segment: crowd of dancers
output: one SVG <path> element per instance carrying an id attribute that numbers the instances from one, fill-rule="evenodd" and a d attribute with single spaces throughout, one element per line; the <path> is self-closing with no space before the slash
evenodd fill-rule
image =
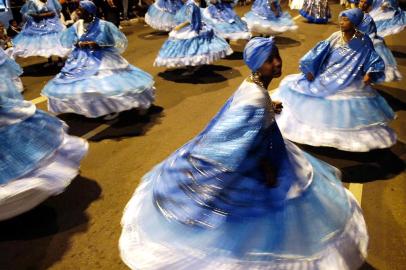
<path id="1" fill-rule="evenodd" d="M 170 68 L 186 68 L 185 76 L 192 74 L 200 67 L 214 62 L 231 54 L 230 40 L 248 40 L 243 52 L 243 60 L 251 72 L 203 131 L 155 167 L 145 176 L 125 209 L 119 246 L 123 261 L 133 269 L 357 269 L 366 257 L 368 236 L 362 212 L 357 202 L 348 190 L 343 187 L 339 170 L 301 150 L 293 142 L 315 146 L 333 147 L 343 151 L 360 152 L 388 148 L 396 144 L 396 134 L 388 125 L 396 116 L 386 100 L 370 85 L 402 79 L 394 56 L 383 40 L 385 36 L 398 33 L 406 26 L 406 15 L 395 0 L 362 0 L 342 4 L 348 7 L 339 14 L 340 30 L 318 43 L 300 59 L 300 74 L 287 75 L 270 97 L 267 89 L 272 79 L 282 76 L 282 61 L 273 35 L 296 30 L 298 26 L 277 0 L 255 0 L 250 11 L 240 18 L 234 10 L 235 2 L 226 0 L 210 0 L 203 10 L 197 0 L 156 0 L 145 15 L 145 22 L 156 30 L 170 32 L 157 55 L 154 65 Z M 0 220 L 12 218 L 33 208 L 50 196 L 62 193 L 78 173 L 80 162 L 88 151 L 88 143 L 83 139 L 68 135 L 68 126 L 54 115 L 70 112 L 92 118 L 102 117 L 107 120 L 119 117 L 120 112 L 132 109 L 146 111 L 155 101 L 154 77 L 132 65 L 121 55 L 127 47 L 127 38 L 114 24 L 99 18 L 96 5 L 88 0 L 80 1 L 74 24 L 67 28 L 60 21 L 61 4 L 55 0 L 29 0 L 21 9 L 25 24 L 12 40 L 12 45 L 0 50 Z M 51 63 L 55 57 L 63 69 L 42 88 L 42 95 L 47 97 L 49 115 L 21 96 L 24 89 L 20 76 L 23 71 L 14 59 L 33 56 L 47 57 Z M 332 16 L 327 0 L 294 0 L 289 4 L 311 23 L 327 23 Z"/>

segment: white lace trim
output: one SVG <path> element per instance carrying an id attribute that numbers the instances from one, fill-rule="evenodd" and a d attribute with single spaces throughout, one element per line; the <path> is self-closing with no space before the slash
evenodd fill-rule
<path id="1" fill-rule="evenodd" d="M 147 89 L 140 93 L 136 93 L 128 92 L 120 95 L 112 96 L 104 96 L 97 93 L 87 93 L 80 96 L 64 99 L 60 99 L 52 97 L 48 97 L 48 110 L 54 114 L 67 113 L 74 113 L 86 116 L 92 118 L 103 116 L 111 113 L 115 113 L 129 110 L 134 108 L 147 109 L 151 106 L 154 100 L 155 88 Z"/>
<path id="2" fill-rule="evenodd" d="M 276 26 L 269 25 L 265 26 L 262 24 L 258 22 L 254 22 L 246 21 L 244 16 L 243 20 L 245 20 L 250 31 L 253 32 L 264 34 L 279 34 L 288 31 L 295 31 L 299 28 L 298 27 L 297 25 L 289 26 Z"/>
<path id="3" fill-rule="evenodd" d="M 176 25 L 177 24 L 171 24 L 165 23 L 161 21 L 152 18 L 147 12 L 144 17 L 145 22 L 151 27 L 154 29 L 168 32 L 172 30 Z"/>
<path id="4" fill-rule="evenodd" d="M 313 270 L 344 270 L 357 269 L 363 262 L 366 256 L 367 251 L 368 237 L 366 229 L 366 225 L 361 210 L 352 194 L 348 191 L 346 191 L 348 198 L 353 209 L 352 217 L 348 221 L 342 233 L 333 240 L 325 248 L 315 255 L 307 257 L 283 256 L 277 259 L 265 262 L 257 261 L 246 261 L 230 258 L 231 256 L 221 256 L 220 251 L 213 250 L 209 255 L 197 250 L 166 245 L 150 241 L 137 225 L 137 219 L 139 214 L 142 210 L 142 205 L 148 186 L 148 182 L 143 182 L 137 189 L 130 201 L 125 208 L 123 217 L 121 223 L 123 228 L 119 243 L 121 257 L 126 264 L 132 269 L 167 269 L 171 267 L 181 266 L 185 269 L 194 269 L 209 270 L 213 269 L 230 270 L 262 269 L 271 270 L 290 269 Z"/>
<path id="5" fill-rule="evenodd" d="M 302 144 L 316 146 L 333 147 L 341 150 L 353 152 L 367 152 L 373 149 L 382 149 L 391 147 L 396 143 L 397 137 L 395 133 L 391 128 L 384 124 L 379 124 L 361 128 L 362 129 L 342 130 L 337 130 L 316 128 L 305 124 L 301 122 L 290 112 L 288 107 L 284 107 L 282 113 L 276 116 L 276 120 L 284 138 Z"/>
<path id="6" fill-rule="evenodd" d="M 208 54 L 191 56 L 187 57 L 171 58 L 162 58 L 158 56 L 154 62 L 154 66 L 164 66 L 169 68 L 173 68 L 191 66 L 198 66 L 208 64 L 210 64 L 233 53 L 232 49 L 229 46 L 226 50 L 218 52 L 212 52 Z"/>

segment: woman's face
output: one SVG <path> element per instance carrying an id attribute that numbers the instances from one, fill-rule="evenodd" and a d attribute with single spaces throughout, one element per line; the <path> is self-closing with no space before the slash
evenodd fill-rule
<path id="1" fill-rule="evenodd" d="M 87 22 L 91 21 L 93 17 L 91 17 L 93 16 L 86 11 L 86 10 L 81 7 L 79 7 L 76 11 L 77 16 L 81 19 L 82 19 L 86 22 Z"/>
<path id="2" fill-rule="evenodd" d="M 369 10 L 369 5 L 367 1 L 368 0 L 360 0 L 358 7 L 363 11 L 365 12 Z"/>
<path id="3" fill-rule="evenodd" d="M 282 60 L 279 54 L 279 52 L 278 48 L 274 47 L 269 57 L 261 67 L 258 71 L 260 72 L 262 76 L 270 78 L 277 78 L 281 76 L 282 68 Z"/>
<path id="4" fill-rule="evenodd" d="M 347 17 L 341 16 L 339 22 L 340 28 L 342 32 L 346 32 L 354 29 L 354 27 L 350 20 Z"/>

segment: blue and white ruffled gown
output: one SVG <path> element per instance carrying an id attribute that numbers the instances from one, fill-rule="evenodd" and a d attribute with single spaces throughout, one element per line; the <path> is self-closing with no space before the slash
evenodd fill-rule
<path id="1" fill-rule="evenodd" d="M 169 33 L 169 37 L 162 46 L 154 63 L 155 66 L 164 66 L 169 68 L 193 66 L 198 66 L 212 63 L 231 54 L 233 52 L 226 40 L 216 35 L 211 27 L 205 24 L 202 20 L 200 9 L 193 0 L 189 0 L 178 12 L 176 16 L 179 25 L 180 24 L 188 21 L 188 25 L 179 30 L 174 29 Z"/>
<path id="2" fill-rule="evenodd" d="M 312 23 L 327 23 L 328 21 L 331 17 L 331 13 L 330 8 L 328 2 L 328 0 L 305 0 L 303 5 L 299 12 L 301 16 L 302 16 Z"/>
<path id="3" fill-rule="evenodd" d="M 19 76 L 23 73 L 21 67 L 12 59 L 6 54 L 2 48 L 0 48 L 0 94 L 9 97 L 14 97 L 15 93 L 22 92 L 24 90 L 22 82 Z"/>
<path id="4" fill-rule="evenodd" d="M 66 125 L 58 119 L 40 110 L 36 110 L 35 105 L 22 99 L 16 91 L 13 99 L 0 93 L 0 213 L 0 221 L 16 216 L 33 208 L 49 197 L 62 193 L 78 173 L 80 162 L 87 152 L 88 145 L 86 141 L 77 137 L 69 136 L 66 132 Z"/>
<path id="5" fill-rule="evenodd" d="M 298 27 L 294 22 L 292 18 L 288 12 L 282 12 L 282 10 L 278 0 L 255 0 L 250 11 L 244 15 L 243 19 L 247 24 L 250 31 L 269 35 L 274 34 L 278 34 L 283 32 L 296 30 Z M 270 3 L 271 2 L 274 4 L 279 12 L 279 14 L 277 17 L 271 8 Z"/>
<path id="6" fill-rule="evenodd" d="M 399 33 L 405 29 L 406 25 L 406 12 L 401 9 L 397 0 L 374 0 L 371 11 L 369 13 L 374 20 L 377 28 L 377 32 L 379 36 L 384 37 L 389 35 L 393 35 Z M 382 10 L 381 6 L 386 4 L 387 8 L 383 9 Z"/>
<path id="7" fill-rule="evenodd" d="M 124 34 L 109 22 L 95 18 L 90 24 L 86 24 L 81 19 L 64 32 L 61 38 L 62 44 L 68 48 L 74 48 L 60 73 L 43 88 L 42 94 L 48 98 L 48 109 L 54 113 L 75 113 L 91 117 L 96 117 L 128 110 L 133 108 L 146 109 L 150 107 L 154 100 L 154 81 L 151 75 L 131 65 L 120 54 L 127 48 L 127 40 Z M 100 48 L 95 49 L 81 48 L 76 44 L 82 41 L 95 41 Z"/>
<path id="8" fill-rule="evenodd" d="M 233 4 L 228 1 L 220 0 L 216 0 L 216 2 L 214 3 L 209 2 L 208 7 L 204 9 L 203 13 L 204 21 L 213 28 L 216 34 L 225 39 L 234 40 L 246 39 L 250 39 L 251 35 L 246 24 L 235 12 L 233 8 Z"/>
<path id="9" fill-rule="evenodd" d="M 364 17 L 362 23 L 358 26 L 358 30 L 368 35 L 371 39 L 374 45 L 375 50 L 378 54 L 384 61 L 385 65 L 385 81 L 387 82 L 401 80 L 402 76 L 397 67 L 397 62 L 390 49 L 386 45 L 384 39 L 377 34 L 377 29 L 374 21 L 372 17 L 368 13 L 364 13 Z"/>
<path id="10" fill-rule="evenodd" d="M 183 5 L 182 0 L 157 0 L 154 4 L 150 5 L 146 14 L 145 15 L 145 22 L 154 29 L 161 31 L 171 31 L 178 24 L 175 18 L 176 13 L 180 10 Z"/>
<path id="11" fill-rule="evenodd" d="M 362 262 L 366 254 L 368 238 L 362 212 L 355 199 L 341 184 L 339 170 L 303 152 L 292 143 L 283 140 L 273 115 L 268 91 L 251 82 L 245 81 L 202 132 L 150 171 L 144 178 L 126 207 L 122 221 L 123 228 L 119 246 L 123 260 L 132 269 L 223 269 L 235 270 L 258 269 L 328 269 L 335 270 L 356 269 Z M 267 184 L 263 166 L 267 166 L 276 174 L 277 184 L 273 186 Z"/>
<path id="12" fill-rule="evenodd" d="M 283 111 L 276 119 L 284 137 L 289 140 L 308 145 L 334 147 L 342 150 L 356 152 L 365 152 L 373 149 L 388 148 L 396 143 L 396 134 L 388 125 L 390 121 L 394 119 L 395 114 L 383 97 L 371 87 L 364 84 L 363 77 L 366 73 L 370 73 L 374 82 L 378 82 L 384 80 L 384 62 L 375 51 L 372 42 L 368 36 L 361 33 L 347 44 L 342 39 L 340 31 L 334 33 L 326 40 L 320 42 L 301 59 L 300 67 L 303 73 L 291 75 L 284 78 L 272 98 L 282 101 L 284 105 Z M 311 72 L 315 78 L 312 82 L 307 80 L 305 74 Z"/>
<path id="13" fill-rule="evenodd" d="M 13 56 L 24 57 L 39 56 L 48 58 L 52 56 L 64 57 L 68 55 L 71 49 L 62 47 L 60 40 L 61 34 L 65 27 L 60 20 L 59 15 L 61 8 L 61 6 L 57 0 L 48 0 L 45 4 L 38 0 L 30 0 L 22 7 L 21 12 L 25 18 L 26 22 L 22 30 L 13 40 L 14 47 Z M 37 22 L 30 14 L 38 14 L 51 11 L 55 13 L 53 17 L 41 19 Z"/>

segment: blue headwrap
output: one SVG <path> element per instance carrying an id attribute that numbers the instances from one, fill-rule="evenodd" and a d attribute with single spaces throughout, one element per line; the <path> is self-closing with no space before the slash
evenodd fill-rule
<path id="1" fill-rule="evenodd" d="M 364 15 L 363 11 L 361 9 L 357 8 L 355 8 L 351 9 L 342 11 L 339 15 L 339 17 L 347 17 L 356 28 L 362 21 L 364 16 Z"/>
<path id="2" fill-rule="evenodd" d="M 243 53 L 243 57 L 246 64 L 253 72 L 257 71 L 265 62 L 269 57 L 271 53 L 274 46 L 274 41 L 273 37 L 267 38 L 259 37 L 255 37 L 249 41 L 246 45 Z"/>
<path id="3" fill-rule="evenodd" d="M 90 14 L 94 15 L 94 17 L 97 13 L 97 8 L 95 4 L 91 1 L 87 0 L 82 0 L 84 1 L 80 1 L 79 6 L 85 10 Z"/>
<path id="4" fill-rule="evenodd" d="M 367 0 L 366 2 L 370 7 L 373 3 L 373 0 Z"/>

